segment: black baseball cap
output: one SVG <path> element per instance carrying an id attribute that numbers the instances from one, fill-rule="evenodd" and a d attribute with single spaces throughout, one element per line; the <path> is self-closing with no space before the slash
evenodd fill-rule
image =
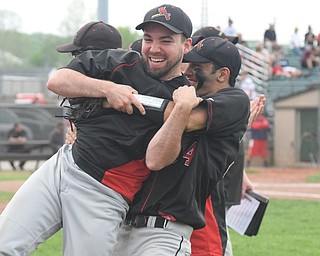
<path id="1" fill-rule="evenodd" d="M 122 39 L 120 34 L 117 29 L 112 26 L 101 21 L 94 21 L 86 24 L 78 30 L 74 37 L 73 42 L 59 46 L 57 47 L 57 51 L 63 53 L 78 51 L 82 51 L 92 49 L 92 50 L 115 49 L 122 47 Z"/>
<path id="2" fill-rule="evenodd" d="M 220 30 L 214 27 L 210 26 L 205 26 L 207 27 L 203 27 L 193 33 L 192 38 L 192 44 L 194 45 L 196 44 L 201 40 L 208 37 L 214 36 L 223 38 L 228 40 L 234 44 L 237 44 L 238 42 L 238 37 L 231 36 L 227 36 Z"/>
<path id="3" fill-rule="evenodd" d="M 225 39 L 218 37 L 209 37 L 200 41 L 195 45 L 191 51 L 184 55 L 184 62 L 205 63 L 213 62 L 217 64 L 222 67 L 227 67 L 230 71 L 230 76 L 235 78 L 238 76 L 242 63 L 240 54 L 237 47 L 229 41 Z"/>
<path id="4" fill-rule="evenodd" d="M 142 39 L 137 39 L 139 40 L 136 40 L 130 44 L 128 48 L 132 50 L 134 50 L 140 53 L 141 53 L 142 47 Z"/>
<path id="5" fill-rule="evenodd" d="M 190 19 L 187 14 L 178 7 L 171 5 L 166 4 L 152 9 L 146 14 L 144 18 L 144 22 L 140 24 L 135 28 L 138 30 L 143 30 L 146 25 L 151 23 L 155 23 L 160 24 L 177 34 L 184 34 L 187 38 L 191 37 L 193 26 L 192 28 L 192 23 Z"/>

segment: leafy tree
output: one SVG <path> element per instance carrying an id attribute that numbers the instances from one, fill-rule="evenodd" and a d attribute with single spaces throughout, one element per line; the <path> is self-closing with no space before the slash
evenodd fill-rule
<path id="1" fill-rule="evenodd" d="M 120 33 L 122 37 L 122 48 L 124 49 L 128 49 L 128 46 L 134 41 L 143 37 L 136 31 L 133 31 L 129 28 L 131 27 L 120 27 L 118 28 L 117 28 Z"/>

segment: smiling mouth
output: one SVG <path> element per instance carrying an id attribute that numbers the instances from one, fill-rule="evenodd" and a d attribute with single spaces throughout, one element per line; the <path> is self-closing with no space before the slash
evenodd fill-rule
<path id="1" fill-rule="evenodd" d="M 163 58 L 155 58 L 149 57 L 149 60 L 154 63 L 161 63 L 165 61 L 165 59 Z"/>

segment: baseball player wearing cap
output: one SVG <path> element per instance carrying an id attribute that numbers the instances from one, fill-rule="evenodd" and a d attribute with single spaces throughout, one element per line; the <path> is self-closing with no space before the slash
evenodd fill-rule
<path id="1" fill-rule="evenodd" d="M 103 109 L 104 98 L 108 99 L 108 104 L 120 111 L 132 113 L 133 109 L 131 102 L 144 114 L 144 109 L 138 100 L 132 93 L 140 92 L 146 94 L 159 96 L 170 99 L 173 90 L 181 85 L 187 84 L 186 78 L 181 76 L 180 65 L 184 53 L 190 48 L 192 27 L 191 21 L 180 8 L 168 5 L 155 8 L 148 13 L 145 19 L 153 19 L 148 26 L 144 27 L 144 31 L 148 33 L 149 40 L 156 40 L 162 50 L 161 54 L 148 53 L 143 61 L 146 69 L 156 80 L 145 75 L 140 55 L 133 51 L 86 51 L 75 58 L 70 64 L 68 69 L 60 69 L 48 82 L 49 89 L 56 80 L 66 90 L 65 97 L 95 97 L 78 102 L 70 101 L 71 117 L 78 127 L 78 140 L 71 148 L 65 145 L 27 180 L 17 192 L 0 217 L 0 254 L 27 254 L 61 228 L 63 222 L 64 240 L 64 255 L 109 255 L 116 241 L 117 231 L 128 210 L 128 202 L 132 200 L 134 195 L 149 174 L 149 169 L 145 166 L 144 157 L 147 144 L 160 125 L 138 114 L 128 116 L 110 109 Z M 108 79 L 125 84 L 132 84 L 136 87 L 117 85 L 112 82 L 93 79 L 94 85 L 91 89 L 87 85 L 80 87 L 90 78 L 83 76 L 78 80 L 73 79 L 70 74 L 81 74 L 71 69 L 103 79 Z M 154 109 L 162 109 L 167 101 L 156 101 Z M 75 92 L 67 86 L 68 82 L 75 85 Z M 158 119 L 162 120 L 163 115 L 160 111 Z M 63 80 L 63 74 L 68 79 Z M 171 19 L 166 19 L 169 14 Z M 165 36 L 165 41 L 161 36 Z"/>
<path id="2" fill-rule="evenodd" d="M 252 189 L 252 185 L 245 172 L 244 165 L 244 152 L 243 145 L 241 140 L 238 154 L 235 161 L 226 174 L 221 185 L 225 186 L 223 188 L 225 195 L 225 199 L 216 200 L 212 200 L 214 207 L 214 212 L 211 211 L 209 206 L 205 216 L 207 222 L 213 222 L 213 219 L 221 219 L 222 226 L 220 226 L 221 237 L 225 237 L 223 234 L 228 231 L 226 225 L 222 220 L 223 216 L 217 216 L 222 213 L 225 213 L 218 208 L 225 207 L 229 208 L 233 205 L 240 204 L 241 196 L 247 189 Z M 192 38 L 193 44 L 196 44 L 200 40 L 207 37 L 214 36 L 220 37 L 228 40 L 234 44 L 238 44 L 238 37 L 230 36 L 225 35 L 222 31 L 210 26 L 206 26 L 194 32 Z M 216 232 L 216 227 L 213 225 L 207 225 L 204 229 L 198 232 L 194 232 L 192 237 L 193 243 L 193 253 L 198 252 L 197 254 L 202 255 L 203 248 L 207 248 L 200 242 L 211 236 L 209 234 Z M 256 102 L 261 102 L 257 106 L 257 111 L 256 116 L 260 115 L 265 103 L 265 99 L 264 95 L 260 95 L 256 100 L 252 102 L 253 108 Z M 232 255 L 232 251 L 231 242 L 228 235 L 228 241 L 222 241 L 223 248 L 226 248 L 225 255 Z M 212 239 L 205 243 L 214 250 L 216 247 L 216 241 Z M 251 122 L 254 121 L 252 117 Z"/>
<path id="3" fill-rule="evenodd" d="M 57 51 L 61 53 L 71 53 L 72 56 L 75 56 L 87 50 L 95 50 L 116 49 L 122 47 L 122 39 L 120 34 L 118 30 L 113 26 L 102 21 L 93 21 L 87 23 L 78 30 L 75 35 L 72 42 L 56 47 Z"/>
<path id="4" fill-rule="evenodd" d="M 204 100 L 201 104 L 207 108 L 210 115 L 206 126 L 202 131 L 184 134 L 182 138 L 182 146 L 181 151 L 177 159 L 176 149 L 180 144 L 181 137 L 177 136 L 176 130 L 181 131 L 179 119 L 184 116 L 170 116 L 149 144 L 146 156 L 146 164 L 152 170 L 157 170 L 162 168 L 167 164 L 175 160 L 174 164 L 168 166 L 158 172 L 152 172 L 144 184 L 143 188 L 136 194 L 125 223 L 122 227 L 119 236 L 117 246 L 113 254 L 118 256 L 133 255 L 156 255 L 161 252 L 165 255 L 174 255 L 178 252 L 179 244 L 189 238 L 186 234 L 184 229 L 179 227 L 182 223 L 187 224 L 195 229 L 199 229 L 205 226 L 204 214 L 207 198 L 213 191 L 217 192 L 216 185 L 236 156 L 241 135 L 245 131 L 249 110 L 249 100 L 246 94 L 241 90 L 233 87 L 241 65 L 241 58 L 237 49 L 232 43 L 217 37 L 212 37 L 199 42 L 190 53 L 186 54 L 184 59 L 190 63 L 186 73 L 192 73 L 195 81 L 195 72 L 200 79 L 198 91 L 199 95 L 205 95 Z M 181 97 L 186 97 L 185 88 L 179 88 L 174 93 L 173 97 L 176 101 Z M 220 117 L 222 113 L 231 118 L 227 121 Z M 225 126 L 232 119 L 231 126 Z M 223 255 L 221 246 L 220 251 L 218 255 Z"/>

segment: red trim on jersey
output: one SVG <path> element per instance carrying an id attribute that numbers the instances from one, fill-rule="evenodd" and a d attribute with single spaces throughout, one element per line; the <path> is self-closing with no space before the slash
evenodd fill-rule
<path id="1" fill-rule="evenodd" d="M 211 195 L 206 202 L 206 209 L 205 214 L 206 226 L 201 229 L 194 230 L 191 237 L 192 251 L 191 256 L 222 256 L 223 254 L 222 243 L 221 239 L 218 225 L 214 216 L 214 211 L 212 206 Z"/>
<path id="2" fill-rule="evenodd" d="M 132 201 L 134 196 L 141 188 L 142 184 L 147 178 L 150 174 L 150 171 L 145 164 L 145 159 L 141 159 L 139 160 L 134 160 L 125 164 L 124 165 L 106 170 L 102 179 L 101 183 L 105 185 L 119 193 L 123 196 Z"/>
<path id="3" fill-rule="evenodd" d="M 121 64 L 114 69 L 111 74 L 110 79 L 111 80 L 112 80 L 112 76 L 113 76 L 116 71 L 117 73 L 117 70 L 123 67 L 130 67 L 134 65 L 141 60 L 139 59 L 135 60 L 133 63 L 127 64 L 129 63 L 125 63 Z"/>

